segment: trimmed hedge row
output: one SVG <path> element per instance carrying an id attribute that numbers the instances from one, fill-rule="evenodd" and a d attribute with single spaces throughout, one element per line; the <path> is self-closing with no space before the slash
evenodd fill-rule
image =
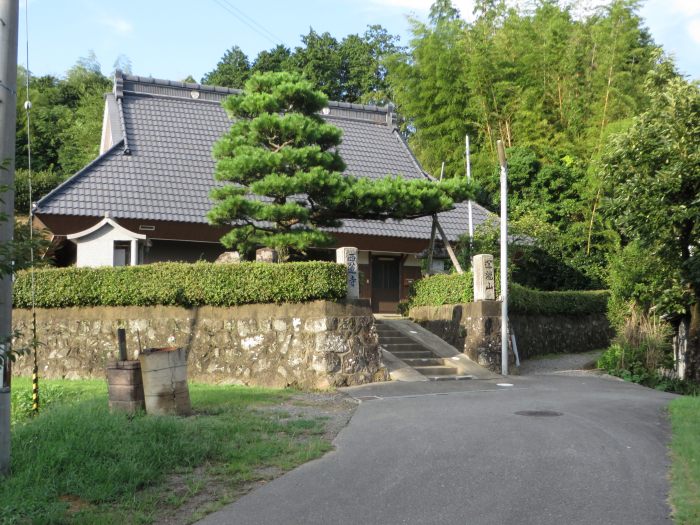
<path id="1" fill-rule="evenodd" d="M 509 292 L 509 311 L 513 313 L 536 315 L 558 315 L 565 314 L 574 315 L 598 313 L 606 313 L 609 295 L 609 291 L 540 291 L 529 289 L 515 283 L 511 283 Z M 415 282 L 410 290 L 409 307 L 424 306 L 439 306 L 445 304 L 457 304 L 471 302 L 473 298 L 473 278 L 471 272 L 466 272 L 462 274 L 443 274 L 421 279 Z M 496 285 L 496 294 L 500 293 L 498 279 Z"/>
<path id="2" fill-rule="evenodd" d="M 327 262 L 301 262 L 278 264 L 261 263 L 221 264 L 199 262 L 194 264 L 180 263 L 161 263 L 130 267 L 119 267 L 42 269 L 35 272 L 36 307 L 45 308 L 104 306 L 138 306 L 167 305 L 187 307 L 205 305 L 224 307 L 256 303 L 294 303 L 318 300 L 340 300 L 346 297 L 346 275 L 344 266 Z M 28 309 L 31 305 L 31 283 L 29 272 L 19 272 L 14 282 L 14 307 Z"/>
<path id="3" fill-rule="evenodd" d="M 543 291 L 533 290 L 512 282 L 510 289 L 508 305 L 511 312 L 520 314 L 541 315 L 563 315 L 606 314 L 610 291 L 605 290 L 585 291 Z"/>
<path id="4" fill-rule="evenodd" d="M 415 280 L 410 289 L 408 302 L 410 307 L 421 306 L 437 306 L 445 304 L 454 304 L 467 303 L 473 301 L 473 280 L 472 273 L 469 271 L 462 274 L 439 274 Z"/>

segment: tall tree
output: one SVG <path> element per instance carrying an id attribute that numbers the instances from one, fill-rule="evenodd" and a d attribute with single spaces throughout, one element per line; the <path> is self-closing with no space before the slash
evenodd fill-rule
<path id="1" fill-rule="evenodd" d="M 280 44 L 269 50 L 264 50 L 259 53 L 255 59 L 251 68 L 251 73 L 273 72 L 286 71 L 291 67 L 289 63 L 291 56 L 291 52 L 289 48 Z"/>
<path id="2" fill-rule="evenodd" d="M 691 379 L 700 380 L 700 254 L 700 168 L 700 85 L 689 82 L 674 74 L 671 68 L 662 64 L 650 77 L 645 85 L 650 101 L 649 108 L 635 119 L 628 130 L 614 137 L 606 149 L 603 168 L 604 179 L 611 191 L 608 211 L 626 238 L 637 241 L 644 248 L 649 250 L 669 267 L 680 272 L 686 286 L 685 309 L 690 320 L 688 348 L 692 358 L 688 369 Z"/>
<path id="3" fill-rule="evenodd" d="M 332 100 L 343 100 L 343 79 L 340 73 L 342 69 L 342 59 L 339 51 L 340 43 L 327 32 L 320 34 L 310 28 L 309 34 L 301 36 L 303 45 L 296 48 L 290 60 L 294 70 L 299 72 L 314 85 Z"/>
<path id="4" fill-rule="evenodd" d="M 393 56 L 388 61 L 389 74 L 388 78 L 394 100 L 401 115 L 405 116 L 404 129 L 408 134 L 410 143 L 423 165 L 430 173 L 437 174 L 443 161 L 447 164 L 447 175 L 452 176 L 464 173 L 464 135 L 468 132 L 474 137 L 474 117 L 469 112 L 469 93 L 464 83 L 466 58 L 462 44 L 464 25 L 450 2 L 446 0 L 430 12 L 432 17 L 428 24 L 411 20 L 413 37 L 407 51 Z"/>
<path id="5" fill-rule="evenodd" d="M 341 131 L 323 120 L 318 113 L 328 103 L 328 98 L 314 88 L 312 83 L 294 74 L 282 73 L 255 74 L 246 84 L 244 95 L 229 97 L 223 104 L 234 120 L 231 130 L 215 145 L 214 154 L 218 161 L 215 174 L 216 179 L 228 183 L 212 191 L 212 197 L 217 203 L 209 214 L 209 220 L 215 224 L 231 226 L 232 230 L 221 239 L 224 244 L 245 254 L 252 247 L 260 245 L 272 247 L 287 255 L 291 249 L 302 251 L 312 246 L 323 246 L 333 242 L 333 236 L 320 228 L 340 226 L 344 218 L 377 219 L 418 217 L 450 208 L 455 200 L 464 200 L 471 195 L 471 188 L 463 181 L 453 180 L 438 184 L 426 180 L 408 181 L 399 177 L 387 177 L 377 181 L 343 175 L 345 165 L 337 150 L 341 140 Z"/>
<path id="6" fill-rule="evenodd" d="M 37 170 L 53 170 L 64 176 L 74 173 L 97 156 L 100 142 L 104 104 L 104 93 L 109 92 L 111 81 L 103 75 L 93 53 L 81 59 L 69 70 L 64 78 L 50 76 L 32 77 L 30 84 L 31 103 L 32 167 Z M 16 156 L 18 168 L 27 168 L 27 124 L 24 103 L 26 96 L 26 71 L 19 69 L 18 75 L 19 82 Z"/>
<path id="7" fill-rule="evenodd" d="M 249 77 L 251 67 L 247 55 L 236 45 L 226 51 L 224 55 L 213 70 L 203 76 L 202 80 L 202 84 L 221 86 L 233 88 L 242 88 Z"/>

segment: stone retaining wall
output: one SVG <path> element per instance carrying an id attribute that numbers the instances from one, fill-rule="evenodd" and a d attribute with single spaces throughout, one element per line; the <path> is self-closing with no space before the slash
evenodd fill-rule
<path id="1" fill-rule="evenodd" d="M 105 377 L 105 361 L 117 357 L 117 328 L 126 328 L 129 358 L 137 358 L 139 348 L 181 346 L 189 349 L 189 380 L 277 387 L 292 386 L 309 389 L 318 389 L 387 380 L 388 374 L 380 359 L 376 331 L 370 309 L 362 302 L 343 304 L 317 300 L 313 303 L 248 305 L 230 308 L 204 307 L 189 309 L 174 307 L 98 307 L 37 310 L 40 373 L 47 378 L 72 378 Z M 28 345 L 31 334 L 31 315 L 29 310 L 16 309 L 13 313 L 13 326 L 23 334 L 14 344 L 21 346 Z M 14 366 L 15 374 L 31 375 L 31 359 L 23 356 Z"/>
<path id="2" fill-rule="evenodd" d="M 573 353 L 608 347 L 614 333 L 604 314 L 571 315 L 553 315 L 549 316 L 514 314 L 510 316 L 510 325 L 516 337 L 516 341 L 520 357 L 525 358 L 543 354 L 556 353 Z M 485 357 L 487 345 L 500 353 L 500 312 L 486 304 L 476 307 L 482 303 L 499 303 L 495 301 L 481 301 L 477 303 L 446 305 L 431 307 L 427 306 L 412 308 L 409 315 L 413 320 L 440 337 L 453 346 L 469 354 L 484 354 L 480 359 L 493 362 Z M 498 344 L 493 342 L 485 343 L 494 332 L 498 332 Z M 478 346 L 483 348 L 475 348 L 474 340 L 480 340 Z M 491 367 L 497 366 L 494 360 Z"/>

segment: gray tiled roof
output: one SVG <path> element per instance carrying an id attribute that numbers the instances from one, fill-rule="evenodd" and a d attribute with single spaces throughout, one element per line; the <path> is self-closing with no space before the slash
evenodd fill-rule
<path id="1" fill-rule="evenodd" d="M 208 193 L 217 184 L 213 179 L 215 163 L 211 154 L 212 145 L 230 127 L 230 120 L 219 102 L 233 90 L 128 76 L 117 77 L 115 84 L 115 99 L 107 99 L 111 119 L 120 114 L 127 137 L 115 133 L 120 127 L 112 122 L 113 135 L 120 139 L 113 147 L 39 202 L 35 213 L 102 217 L 107 213 L 116 218 L 206 223 L 206 214 L 213 205 Z M 392 117 L 387 108 L 338 103 L 330 103 L 327 120 L 343 130 L 343 139 L 340 151 L 347 165 L 347 173 L 372 178 L 398 174 L 411 179 L 426 177 L 390 122 Z M 406 221 L 371 221 L 347 220 L 337 232 L 412 238 L 430 238 L 431 218 L 424 218 Z M 456 205 L 454 210 L 440 214 L 441 224 L 452 241 L 467 231 L 467 204 Z M 480 224 L 490 213 L 474 203 L 474 225 Z M 130 154 L 125 154 L 125 138 Z M 197 100 L 190 94 L 197 91 Z"/>

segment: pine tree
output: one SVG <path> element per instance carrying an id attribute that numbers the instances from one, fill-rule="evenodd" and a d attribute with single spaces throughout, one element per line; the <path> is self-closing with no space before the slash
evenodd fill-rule
<path id="1" fill-rule="evenodd" d="M 232 226 L 231 230 L 221 239 L 223 244 L 244 253 L 257 246 L 273 247 L 285 255 L 291 250 L 303 251 L 312 246 L 323 246 L 333 243 L 333 235 L 319 228 L 340 226 L 343 219 L 352 218 L 384 220 L 388 218 L 402 219 L 422 216 L 452 208 L 454 200 L 463 201 L 472 196 L 471 189 L 463 179 L 455 179 L 438 184 L 427 179 L 410 181 L 391 176 L 375 181 L 342 174 L 345 165 L 337 150 L 341 140 L 341 131 L 323 120 L 318 114 L 329 100 L 309 82 L 291 72 L 255 74 L 246 84 L 243 95 L 229 97 L 223 104 L 235 121 L 229 132 L 215 145 L 214 154 L 218 161 L 214 178 L 225 183 L 212 192 L 212 197 L 217 203 L 208 216 L 213 224 Z"/>

